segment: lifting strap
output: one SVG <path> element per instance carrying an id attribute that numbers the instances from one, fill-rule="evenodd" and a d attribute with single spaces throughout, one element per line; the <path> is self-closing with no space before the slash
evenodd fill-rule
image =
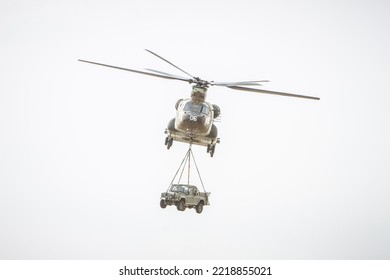
<path id="1" fill-rule="evenodd" d="M 180 175 L 178 181 L 179 184 L 180 182 L 187 163 L 188 167 L 188 174 L 187 183 L 189 186 L 190 180 L 190 171 L 191 165 L 190 167 L 191 156 L 192 154 L 192 159 L 195 165 L 201 184 L 204 191 L 206 194 L 206 192 L 198 167 L 196 163 L 195 158 L 192 151 L 192 144 L 190 144 L 189 147 L 188 151 L 186 152 L 185 156 L 182 161 L 171 182 L 167 190 L 167 192 L 172 185 L 180 170 L 181 170 Z"/>
<path id="2" fill-rule="evenodd" d="M 190 146 L 190 150 L 189 148 L 191 155 L 192 153 L 192 157 L 197 171 L 201 184 L 204 191 L 206 193 L 205 187 L 204 186 L 203 181 L 200 174 L 198 167 L 196 163 L 195 158 L 193 155 L 191 148 Z"/>

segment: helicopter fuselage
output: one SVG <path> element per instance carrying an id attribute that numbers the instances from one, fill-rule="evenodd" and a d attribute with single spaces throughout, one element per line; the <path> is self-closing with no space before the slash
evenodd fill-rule
<path id="1" fill-rule="evenodd" d="M 199 88 L 195 88 L 192 92 L 191 98 L 183 99 L 178 100 L 176 104 L 176 117 L 169 122 L 166 132 L 168 135 L 166 142 L 167 147 L 169 150 L 173 140 L 193 144 L 200 145 L 208 147 L 207 151 L 212 155 L 213 155 L 215 144 L 219 142 L 217 128 L 213 123 L 215 118 L 219 116 L 220 111 L 219 107 L 210 103 L 205 101 L 205 97 L 206 89 L 203 89 L 203 95 L 199 95 Z"/>
<path id="2" fill-rule="evenodd" d="M 206 102 L 199 102 L 195 103 L 190 99 L 180 101 L 177 111 L 175 123 L 175 128 L 176 130 L 184 132 L 190 136 L 191 135 L 205 136 L 209 134 L 211 129 L 211 126 L 213 122 L 212 105 Z"/>

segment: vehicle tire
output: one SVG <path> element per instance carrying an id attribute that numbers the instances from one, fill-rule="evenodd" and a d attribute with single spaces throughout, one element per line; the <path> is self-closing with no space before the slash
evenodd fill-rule
<path id="1" fill-rule="evenodd" d="M 160 200 L 160 207 L 164 209 L 168 206 L 167 205 L 165 201 L 166 200 Z"/>
<path id="2" fill-rule="evenodd" d="M 177 206 L 177 210 L 182 211 L 186 210 L 185 209 L 185 201 L 186 200 L 182 199 L 178 202 Z"/>
<path id="3" fill-rule="evenodd" d="M 198 205 L 197 205 L 195 209 L 198 214 L 202 213 L 203 209 L 203 205 L 204 205 L 203 201 L 200 201 Z"/>

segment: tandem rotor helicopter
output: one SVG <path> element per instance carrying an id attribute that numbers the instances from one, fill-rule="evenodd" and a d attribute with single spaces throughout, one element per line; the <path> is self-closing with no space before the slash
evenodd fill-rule
<path id="1" fill-rule="evenodd" d="M 147 49 L 145 50 L 150 53 L 169 64 L 188 76 L 189 78 L 179 76 L 152 69 L 146 69 L 148 72 L 99 63 L 80 59 L 78 61 L 97 65 L 151 76 L 160 78 L 183 81 L 193 85 L 190 98 L 179 99 L 176 103 L 176 117 L 169 122 L 165 132 L 167 136 L 165 140 L 165 144 L 169 150 L 174 141 L 206 146 L 208 152 L 212 158 L 215 151 L 216 144 L 220 142 L 217 128 L 214 124 L 215 119 L 220 115 L 221 111 L 219 107 L 206 101 L 207 91 L 209 86 L 220 86 L 227 87 L 234 90 L 248 91 L 252 92 L 301 98 L 318 100 L 321 98 L 310 96 L 300 95 L 282 92 L 272 91 L 253 88 L 253 86 L 261 86 L 261 82 L 270 82 L 267 80 L 232 82 L 221 82 L 207 81 L 194 76 L 157 54 Z"/>

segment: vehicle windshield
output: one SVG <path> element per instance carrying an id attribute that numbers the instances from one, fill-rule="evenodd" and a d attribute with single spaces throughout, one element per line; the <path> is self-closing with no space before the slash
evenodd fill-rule
<path id="1" fill-rule="evenodd" d="M 189 102 L 185 105 L 184 110 L 185 111 L 190 111 L 190 112 L 206 114 L 206 116 L 209 112 L 209 106 L 205 103 L 197 104 L 191 103 L 193 102 Z"/>
<path id="2" fill-rule="evenodd" d="M 188 190 L 188 186 L 184 185 L 172 185 L 171 189 L 169 189 L 173 192 L 179 192 L 186 193 Z"/>

